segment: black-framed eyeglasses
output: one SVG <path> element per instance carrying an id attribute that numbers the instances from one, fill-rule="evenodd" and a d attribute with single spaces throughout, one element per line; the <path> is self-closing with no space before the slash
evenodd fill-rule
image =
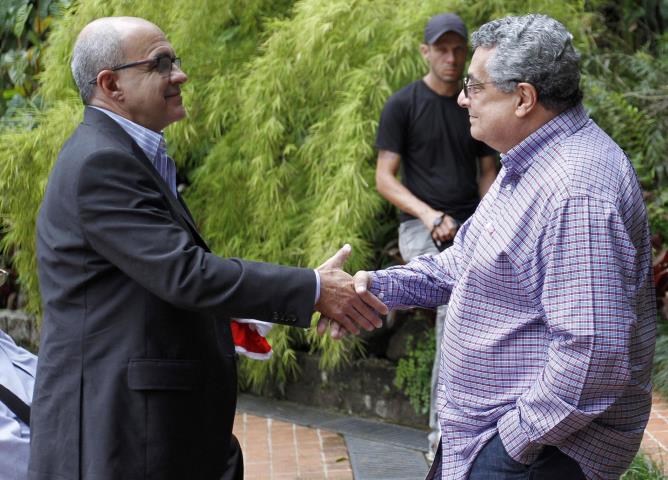
<path id="1" fill-rule="evenodd" d="M 486 82 L 478 82 L 470 83 L 470 77 L 466 76 L 463 80 L 463 90 L 465 98 L 469 98 L 469 93 L 477 93 L 482 89 L 482 85 L 494 83 L 490 81 Z"/>
<path id="2" fill-rule="evenodd" d="M 0 286 L 5 285 L 3 284 L 7 281 L 9 274 L 9 272 L 1 268 L 0 269 Z"/>
<path id="3" fill-rule="evenodd" d="M 152 69 L 156 69 L 161 76 L 168 76 L 171 72 L 174 64 L 179 70 L 181 67 L 181 59 L 177 57 L 171 57 L 166 55 L 162 55 L 150 59 L 142 60 L 116 66 L 115 66 L 107 70 L 116 71 L 150 63 Z M 89 84 L 93 84 L 97 83 L 97 76 L 88 82 Z"/>

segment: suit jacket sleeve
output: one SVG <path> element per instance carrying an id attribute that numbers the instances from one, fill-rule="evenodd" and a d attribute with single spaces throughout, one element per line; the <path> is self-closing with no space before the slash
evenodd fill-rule
<path id="1" fill-rule="evenodd" d="M 113 148 L 96 152 L 83 161 L 75 189 L 78 213 L 86 240 L 93 249 L 139 284 L 166 301 L 184 309 L 210 312 L 219 315 L 258 319 L 304 327 L 309 326 L 314 303 L 316 283 L 314 271 L 308 269 L 278 266 L 271 264 L 218 257 L 197 243 L 186 229 L 176 221 L 162 192 L 144 165 L 132 156 Z"/>

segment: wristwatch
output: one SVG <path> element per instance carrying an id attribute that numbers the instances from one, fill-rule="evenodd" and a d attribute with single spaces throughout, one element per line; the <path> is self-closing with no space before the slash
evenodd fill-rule
<path id="1" fill-rule="evenodd" d="M 444 218 L 446 214 L 444 212 L 444 214 L 438 217 L 433 220 L 433 228 L 432 230 L 439 226 L 443 223 Z M 455 225 L 455 229 L 459 229 L 459 228 L 461 224 L 455 218 L 451 217 L 452 221 Z"/>

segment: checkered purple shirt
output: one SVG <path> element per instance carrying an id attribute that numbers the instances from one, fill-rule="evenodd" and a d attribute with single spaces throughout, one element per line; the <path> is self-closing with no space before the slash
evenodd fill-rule
<path id="1" fill-rule="evenodd" d="M 442 479 L 465 479 L 478 452 L 497 431 L 510 455 L 525 464 L 534 461 L 544 445 L 555 445 L 578 462 L 588 479 L 617 479 L 637 452 L 651 408 L 651 368 L 655 337 L 656 310 L 651 270 L 651 252 L 646 211 L 636 175 L 624 152 L 590 119 L 580 105 L 554 118 L 502 157 L 502 171 L 472 217 L 461 228 L 452 247 L 437 256 L 423 256 L 406 265 L 372 273 L 372 290 L 392 309 L 412 306 L 433 307 L 449 302 L 442 341 L 438 407 L 443 442 Z"/>

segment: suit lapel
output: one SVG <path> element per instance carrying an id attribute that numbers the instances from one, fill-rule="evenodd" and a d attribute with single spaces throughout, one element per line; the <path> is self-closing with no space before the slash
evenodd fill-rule
<path id="1" fill-rule="evenodd" d="M 185 219 L 194 234 L 199 240 L 202 246 L 209 252 L 211 251 L 210 249 L 204 240 L 200 235 L 195 224 L 193 217 L 184 200 L 179 193 L 178 198 L 178 202 L 179 206 L 183 209 Z"/>
<path id="2" fill-rule="evenodd" d="M 178 198 L 174 196 L 171 190 L 165 181 L 152 164 L 143 151 L 133 140 L 132 142 L 133 152 L 138 159 L 145 164 L 150 174 L 156 182 L 162 194 L 167 200 L 171 210 L 179 221 L 190 231 L 194 240 L 208 251 L 210 251 L 206 243 L 199 233 L 196 227 L 193 219 L 180 196 Z"/>
<path id="3" fill-rule="evenodd" d="M 105 114 L 95 109 L 86 107 L 84 114 L 84 123 L 90 124 L 108 132 L 125 150 L 129 150 L 135 158 L 144 165 L 149 175 L 153 178 L 162 194 L 166 199 L 173 216 L 186 230 L 190 232 L 194 241 L 208 251 L 210 251 L 209 247 L 199 233 L 190 213 L 181 197 L 176 198 L 171 191 L 169 187 L 140 147 L 115 121 Z"/>

